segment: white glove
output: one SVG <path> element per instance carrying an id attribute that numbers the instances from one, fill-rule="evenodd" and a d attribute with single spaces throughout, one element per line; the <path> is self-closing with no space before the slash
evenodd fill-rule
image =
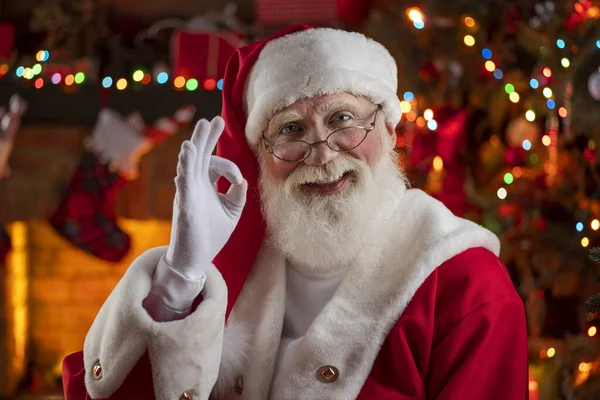
<path id="1" fill-rule="evenodd" d="M 205 119 L 198 121 L 191 139 L 184 142 L 181 149 L 177 168 L 176 187 L 170 243 L 165 258 L 166 263 L 173 269 L 188 278 L 197 280 L 202 279 L 207 268 L 229 239 L 239 220 L 246 200 L 247 183 L 237 166 L 231 161 L 211 155 L 224 128 L 224 120 L 220 117 L 215 117 L 210 123 Z M 226 178 L 232 185 L 226 194 L 218 193 L 215 182 L 221 177 Z"/>

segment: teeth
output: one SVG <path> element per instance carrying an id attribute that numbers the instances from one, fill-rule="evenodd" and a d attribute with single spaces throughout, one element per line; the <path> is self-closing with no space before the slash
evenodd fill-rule
<path id="1" fill-rule="evenodd" d="M 345 175 L 347 171 L 345 171 L 340 174 L 340 175 L 333 177 L 328 178 L 324 180 L 311 182 L 313 183 L 312 184 L 322 185 L 329 184 L 335 182 L 339 180 Z"/>

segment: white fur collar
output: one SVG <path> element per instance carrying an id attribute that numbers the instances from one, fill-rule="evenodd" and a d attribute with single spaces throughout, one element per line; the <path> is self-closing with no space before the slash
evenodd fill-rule
<path id="1" fill-rule="evenodd" d="M 391 223 L 396 227 L 393 231 L 393 246 L 388 246 L 380 265 L 369 265 L 351 270 L 331 300 L 316 319 L 297 349 L 292 370 L 282 393 L 273 394 L 273 399 L 305 399 L 326 398 L 330 400 L 356 398 L 366 379 L 382 344 L 416 291 L 435 268 L 447 260 L 470 248 L 482 247 L 499 254 L 499 241 L 495 235 L 472 222 L 456 217 L 439 202 L 421 191 L 412 189 L 406 192 Z M 285 291 L 285 270 L 283 257 L 274 250 L 264 246 L 230 316 L 230 322 L 241 321 L 251 327 L 247 362 L 243 372 L 245 387 L 241 398 L 251 400 L 268 399 L 270 386 L 283 323 Z M 317 370 L 323 365 L 335 365 L 340 371 L 340 376 L 334 383 L 324 384 L 317 379 Z"/>

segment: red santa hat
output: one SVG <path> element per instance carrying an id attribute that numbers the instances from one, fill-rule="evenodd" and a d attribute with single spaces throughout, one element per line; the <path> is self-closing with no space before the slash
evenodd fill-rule
<path id="1" fill-rule="evenodd" d="M 266 225 L 261 210 L 258 191 L 259 165 L 255 154 L 261 135 L 269 120 L 275 113 L 301 99 L 330 94 L 345 92 L 366 97 L 376 104 L 381 105 L 386 122 L 394 127 L 398 124 L 401 114 L 400 102 L 397 96 L 397 70 L 395 61 L 382 45 L 360 34 L 326 28 L 314 28 L 304 25 L 297 25 L 285 29 L 268 38 L 237 49 L 228 62 L 224 79 L 221 116 L 225 121 L 225 130 L 217 144 L 217 154 L 234 162 L 240 169 L 248 184 L 247 202 L 238 225 L 227 244 L 213 261 L 228 285 L 228 316 L 252 267 L 264 238 Z M 229 184 L 223 179 L 218 182 L 219 191 L 227 191 Z"/>

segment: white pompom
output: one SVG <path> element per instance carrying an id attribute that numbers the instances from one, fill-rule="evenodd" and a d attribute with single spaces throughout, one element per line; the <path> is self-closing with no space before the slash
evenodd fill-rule
<path id="1" fill-rule="evenodd" d="M 600 101 L 600 72 L 595 72 L 590 75 L 590 76 L 588 80 L 588 90 L 593 99 L 597 101 Z"/>

